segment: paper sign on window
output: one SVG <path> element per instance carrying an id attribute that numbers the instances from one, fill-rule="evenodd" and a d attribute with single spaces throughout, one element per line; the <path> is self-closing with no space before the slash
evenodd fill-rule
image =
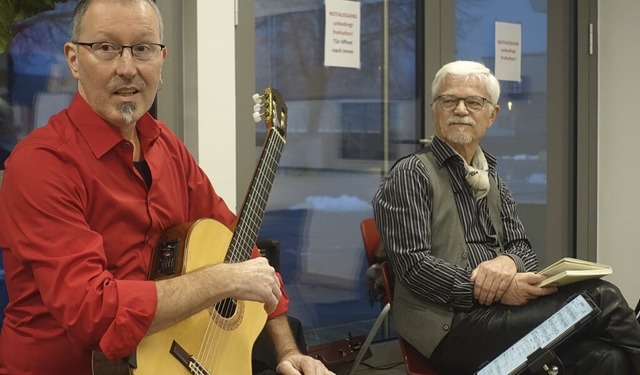
<path id="1" fill-rule="evenodd" d="M 325 26 L 325 66 L 329 66 L 353 68 L 360 68 L 360 27 L 361 21 L 360 2 L 356 1 L 336 0 L 325 0 L 326 13 L 325 16 L 326 21 Z"/>

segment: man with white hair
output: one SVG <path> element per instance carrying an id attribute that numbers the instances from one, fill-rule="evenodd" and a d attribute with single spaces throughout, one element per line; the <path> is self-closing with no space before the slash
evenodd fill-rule
<path id="1" fill-rule="evenodd" d="M 375 219 L 395 275 L 393 310 L 398 333 L 426 356 L 438 369 L 448 374 L 471 374 L 485 362 L 493 359 L 559 309 L 572 295 L 587 291 L 602 311 L 583 331 L 571 337 L 556 349 L 566 368 L 565 374 L 640 374 L 640 327 L 633 312 L 615 286 L 602 280 L 591 280 L 560 287 L 537 287 L 546 277 L 537 273 L 538 261 L 517 214 L 515 202 L 509 189 L 496 172 L 496 159 L 478 145 L 499 114 L 499 82 L 483 64 L 467 61 L 456 61 L 445 65 L 438 71 L 433 82 L 431 110 L 436 130 L 435 136 L 425 148 L 398 161 L 381 184 L 372 201 Z"/>

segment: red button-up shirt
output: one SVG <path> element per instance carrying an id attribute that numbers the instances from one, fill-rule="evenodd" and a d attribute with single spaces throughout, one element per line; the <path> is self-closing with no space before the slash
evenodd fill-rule
<path id="1" fill-rule="evenodd" d="M 101 350 L 111 358 L 120 358 L 132 353 L 147 331 L 155 314 L 157 298 L 154 282 L 147 280 L 153 247 L 160 234 L 168 227 L 208 216 L 228 226 L 236 217 L 214 190 L 209 180 L 180 140 L 162 123 L 145 114 L 137 123 L 141 149 L 152 175 L 152 183 L 149 189 L 132 163 L 133 147 L 94 113 L 80 96 L 76 95 L 69 108 L 52 117 L 47 126 L 36 130 L 16 146 L 7 162 L 0 197 L 0 245 L 4 250 L 4 262 L 9 299 L 0 339 L 0 374 L 91 374 L 91 350 Z M 272 317 L 286 312 L 288 300 L 284 294 Z"/>

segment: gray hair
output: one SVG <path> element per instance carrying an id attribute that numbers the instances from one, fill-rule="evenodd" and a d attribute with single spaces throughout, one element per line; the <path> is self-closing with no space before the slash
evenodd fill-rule
<path id="1" fill-rule="evenodd" d="M 494 105 L 497 104 L 500 94 L 500 83 L 487 67 L 480 63 L 472 61 L 459 60 L 444 65 L 436 74 L 431 87 L 432 98 L 436 97 L 441 89 L 446 76 L 452 76 L 458 78 L 463 78 L 466 80 L 473 79 L 481 83 L 485 86 L 489 99 Z"/>
<path id="2" fill-rule="evenodd" d="M 89 6 L 94 0 L 80 0 L 76 6 L 74 12 L 72 22 L 72 30 L 71 41 L 77 41 L 81 33 L 81 28 L 83 19 Z M 136 2 L 145 2 L 149 4 L 157 15 L 159 26 L 160 39 L 160 43 L 164 42 L 163 41 L 163 21 L 161 13 L 154 0 L 118 0 L 124 4 Z"/>

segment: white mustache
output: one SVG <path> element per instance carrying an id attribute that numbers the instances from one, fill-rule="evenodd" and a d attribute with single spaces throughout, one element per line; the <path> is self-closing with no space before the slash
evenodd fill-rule
<path id="1" fill-rule="evenodd" d="M 473 119 L 469 117 L 465 117 L 453 116 L 447 120 L 447 125 L 456 124 L 461 124 L 470 125 L 474 127 L 475 127 L 476 123 Z"/>

